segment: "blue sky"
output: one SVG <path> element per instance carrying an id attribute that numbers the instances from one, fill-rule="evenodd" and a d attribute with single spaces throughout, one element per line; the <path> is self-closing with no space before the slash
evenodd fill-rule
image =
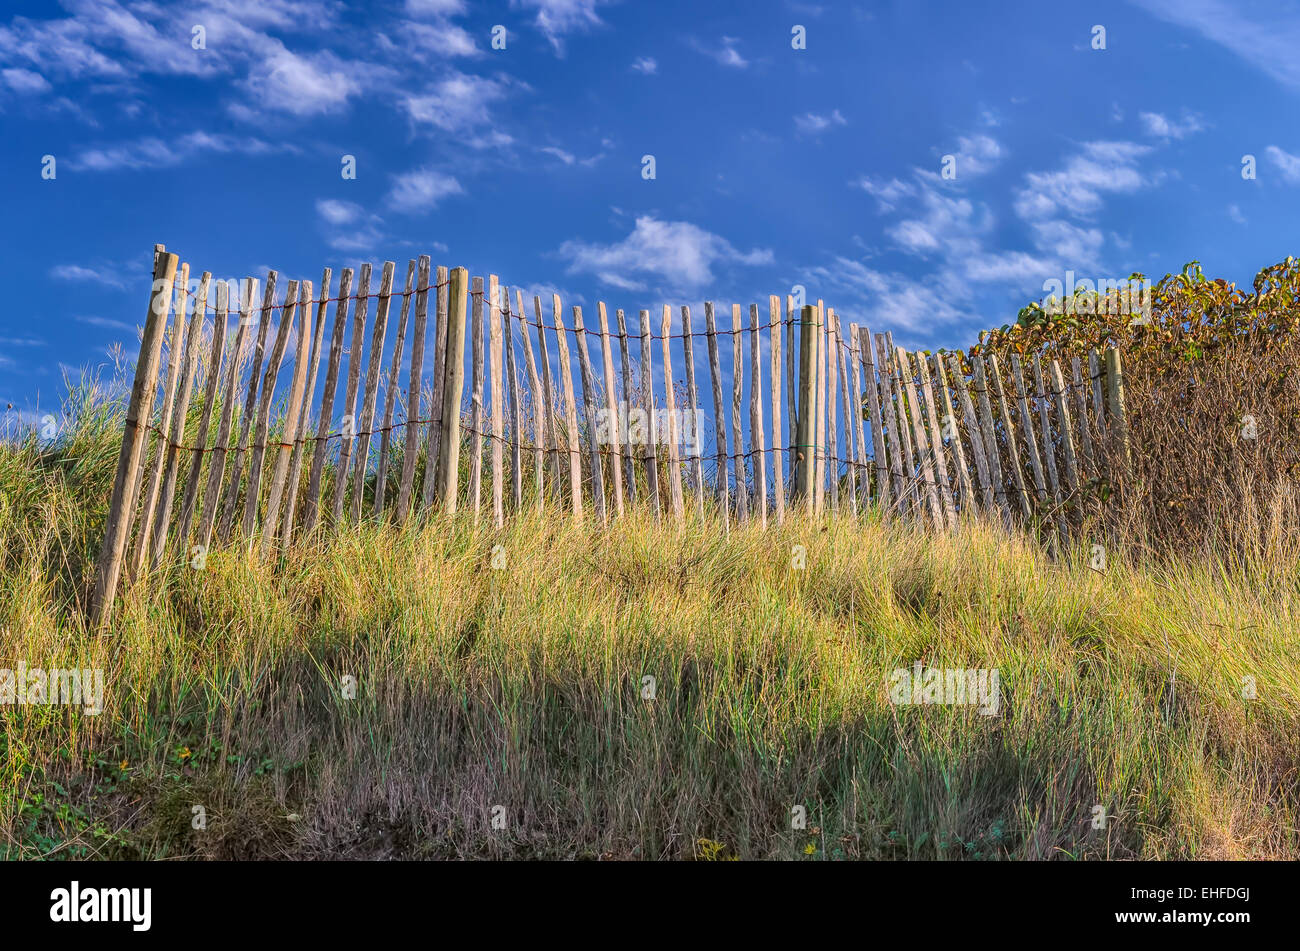
<path id="1" fill-rule="evenodd" d="M 407 259 L 420 254 L 572 303 L 658 311 L 663 303 L 760 302 L 799 283 L 842 313 L 911 346 L 967 346 L 979 328 L 1006 322 L 1051 279 L 1159 276 L 1197 258 L 1210 274 L 1248 284 L 1258 269 L 1293 253 L 1300 178 L 1300 3 L 1151 0 L 1132 2 L 600 2 L 596 0 L 412 0 L 370 4 L 311 0 L 9 0 L 0 16 L 0 149 L 6 306 L 0 312 L 0 398 L 26 410 L 58 400 L 64 369 L 101 366 L 115 340 L 131 353 L 147 302 L 152 245 L 159 242 L 217 277 L 319 278 L 321 269 L 397 260 L 400 284 Z M 341 177 L 342 156 L 356 156 L 356 180 Z M 1245 155 L 1255 156 L 1256 178 L 1242 178 Z M 496 25 L 505 27 L 505 50 L 491 47 Z M 792 48 L 794 27 L 803 26 L 807 49 Z M 44 156 L 55 156 L 55 178 L 42 178 Z M 643 156 L 654 155 L 655 178 L 643 178 Z M 193 49 L 194 26 L 204 27 L 206 49 Z M 1105 27 L 1105 49 L 1094 49 L 1095 26 Z"/>

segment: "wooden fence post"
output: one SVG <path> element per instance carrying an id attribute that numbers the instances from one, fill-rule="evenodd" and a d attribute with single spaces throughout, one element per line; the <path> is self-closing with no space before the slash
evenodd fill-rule
<path id="1" fill-rule="evenodd" d="M 1041 503 L 1047 499 L 1047 486 L 1045 482 L 1043 466 L 1034 436 L 1033 418 L 1029 407 L 1025 382 L 1021 361 L 1018 354 L 1012 351 L 1010 357 L 1013 381 L 1017 391 L 1017 400 L 1022 422 L 1025 432 L 1025 439 L 1037 496 Z M 1043 437 L 1048 438 L 1045 431 Z"/>
<path id="2" fill-rule="evenodd" d="M 153 462 L 148 488 L 144 494 L 139 528 L 129 564 L 130 580 L 137 578 L 148 563 L 158 497 L 160 492 L 162 477 L 168 455 L 175 397 L 185 361 L 184 351 L 187 338 L 187 321 L 189 265 L 182 263 L 174 286 L 177 302 L 174 308 L 171 339 L 168 344 L 168 369 L 164 400 L 157 427 L 157 452 Z"/>
<path id="3" fill-rule="evenodd" d="M 751 368 L 749 405 L 750 409 L 751 449 L 754 477 L 754 505 L 761 528 L 767 528 L 767 485 L 766 478 L 767 464 L 764 432 L 758 304 L 750 304 L 750 362 Z"/>
<path id="4" fill-rule="evenodd" d="M 780 300 L 776 295 L 769 295 L 770 366 L 771 392 L 772 431 L 771 449 L 774 505 L 777 525 L 784 523 L 787 490 L 785 479 L 785 443 L 783 430 L 781 393 L 782 379 L 782 352 L 781 341 L 783 333 Z"/>
<path id="5" fill-rule="evenodd" d="M 298 281 L 291 280 L 288 284 L 279 327 L 275 343 L 263 377 L 256 434 L 250 455 L 250 467 L 243 522 L 243 530 L 250 548 L 260 505 L 260 490 L 263 465 L 269 440 L 270 416 L 278 373 L 283 360 L 298 305 Z"/>
<path id="6" fill-rule="evenodd" d="M 553 293 L 552 302 L 552 314 L 557 340 L 567 431 L 567 447 L 569 460 L 570 490 L 573 515 L 579 520 L 583 513 L 581 486 L 580 450 L 570 354 L 567 336 L 562 320 L 560 296 Z"/>
<path id="7" fill-rule="evenodd" d="M 127 410 L 123 437 L 110 500 L 104 538 L 96 566 L 96 577 L 91 609 L 91 626 L 97 628 L 109 620 L 121 572 L 125 545 L 131 529 L 145 434 L 155 396 L 163 336 L 169 313 L 174 281 L 179 261 L 178 255 L 165 253 L 162 246 L 156 246 L 152 291 L 145 321 L 142 342 Z"/>
<path id="8" fill-rule="evenodd" d="M 203 504 L 196 535 L 197 543 L 204 551 L 208 549 L 222 495 L 227 447 L 233 429 L 233 417 L 237 396 L 238 373 L 249 322 L 248 317 L 251 304 L 247 289 L 255 282 L 250 278 L 244 282 L 245 291 L 237 305 L 240 314 L 234 343 L 228 358 L 224 380 L 221 386 L 221 416 L 214 442 L 213 455 L 203 496 Z M 222 298 L 218 284 L 218 302 Z"/>
<path id="9" fill-rule="evenodd" d="M 447 266 L 440 266 L 436 269 L 435 292 L 436 320 L 435 326 L 434 367 L 431 404 L 426 453 L 426 471 L 423 489 L 423 503 L 426 508 L 434 503 L 439 485 L 437 475 L 440 470 L 441 437 L 444 408 L 442 398 L 445 387 L 446 364 L 448 343 L 449 275 Z"/>
<path id="10" fill-rule="evenodd" d="M 1009 458 L 1008 463 L 1011 472 L 1023 515 L 1027 518 L 1031 517 L 1032 511 L 1020 458 L 1008 401 L 1006 396 L 999 364 L 996 354 L 989 354 L 988 358 L 994 384 L 997 389 L 1000 416 L 1006 438 Z"/>
<path id="11" fill-rule="evenodd" d="M 660 518 L 661 508 L 658 463 L 656 413 L 653 380 L 651 334 L 649 314 L 648 310 L 639 310 L 639 325 L 641 336 L 639 379 L 646 419 L 645 467 L 647 478 L 647 493 L 656 521 Z"/>
<path id="12" fill-rule="evenodd" d="M 361 265 L 360 282 L 353 319 L 348 360 L 348 370 L 343 417 L 345 421 L 336 469 L 332 511 L 336 529 L 342 523 L 344 500 L 349 479 L 353 446 L 358 431 L 356 410 L 364 345 L 364 335 L 368 306 L 371 266 L 368 262 Z"/>
<path id="13" fill-rule="evenodd" d="M 333 410 L 339 375 L 352 281 L 352 269 L 344 268 L 341 273 L 341 281 L 333 325 L 330 354 L 313 452 L 313 461 L 310 471 L 304 518 L 304 535 L 310 537 L 318 524 L 321 508 L 322 482 L 330 429 L 333 422 Z M 327 286 L 323 291 L 323 299 L 328 297 Z"/>
<path id="14" fill-rule="evenodd" d="M 561 459 L 555 409 L 555 398 L 548 344 L 545 336 L 540 297 L 535 295 L 534 300 L 536 324 L 536 331 L 542 364 L 542 379 L 546 436 L 551 471 L 552 493 L 557 500 L 561 498 Z"/>
<path id="15" fill-rule="evenodd" d="M 395 266 L 395 261 L 386 261 L 383 266 L 376 310 L 376 320 L 373 328 L 358 427 L 358 443 L 352 478 L 352 494 L 350 516 L 353 524 L 358 524 L 362 512 L 365 483 L 369 465 L 369 458 L 379 381 L 382 370 L 382 360 Z"/>
<path id="16" fill-rule="evenodd" d="M 876 473 L 877 501 L 884 518 L 888 519 L 891 508 L 890 467 L 886 446 L 880 397 L 881 389 L 876 379 L 875 362 L 873 354 L 872 335 L 868 327 L 864 325 L 858 331 L 859 354 L 862 360 L 865 380 L 868 418 L 871 430 L 873 459 Z"/>
<path id="17" fill-rule="evenodd" d="M 580 306 L 573 305 L 574 335 L 579 357 L 583 390 L 584 416 L 586 425 L 590 458 L 590 468 L 593 485 L 593 498 L 596 517 L 603 523 L 607 521 L 604 497 L 603 472 L 595 415 L 596 398 L 594 378 Z"/>
<path id="18" fill-rule="evenodd" d="M 896 348 L 895 353 L 902 390 L 906 398 L 922 482 L 934 525 L 939 531 L 943 531 L 946 525 L 944 509 L 941 504 L 936 486 L 936 478 L 918 396 L 907 352 L 901 348 Z"/>
<path id="19" fill-rule="evenodd" d="M 729 526 L 730 508 L 726 428 L 722 392 L 722 383 L 716 335 L 716 325 L 713 302 L 705 301 L 705 319 L 715 415 L 715 429 L 717 469 L 715 484 L 719 508 L 725 529 Z"/>
<path id="20" fill-rule="evenodd" d="M 532 408 L 532 424 L 534 443 L 534 463 L 537 498 L 537 513 L 541 514 L 544 506 L 545 488 L 545 476 L 546 432 L 545 428 L 546 408 L 544 404 L 533 343 L 528 331 L 529 323 L 526 319 L 521 291 L 516 287 L 516 303 L 524 346 L 529 383 L 530 401 Z"/>
<path id="21" fill-rule="evenodd" d="M 733 363 L 732 424 L 732 458 L 736 489 L 735 494 L 738 522 L 745 522 L 749 519 L 748 502 L 749 491 L 747 467 L 745 460 L 741 415 L 740 417 L 743 382 L 743 348 L 741 310 L 740 304 L 732 304 Z"/>
<path id="22" fill-rule="evenodd" d="M 943 362 L 940 352 L 933 356 L 937 385 L 943 401 L 944 416 L 943 427 L 950 435 L 950 445 L 953 449 L 958 474 L 963 515 L 977 510 L 977 502 L 971 474 L 967 462 L 963 445 L 956 424 L 954 408 Z"/>
<path id="23" fill-rule="evenodd" d="M 503 287 L 504 308 L 503 312 L 505 365 L 511 436 L 511 478 L 513 511 L 518 514 L 522 508 L 522 411 L 514 337 L 514 325 L 516 321 L 511 311 L 509 287 Z"/>
<path id="24" fill-rule="evenodd" d="M 191 462 L 183 493 L 177 537 L 183 549 L 189 539 L 198 498 L 198 492 L 202 479 L 204 455 L 208 452 L 207 442 L 215 407 L 225 342 L 229 305 L 229 285 L 224 281 L 218 281 L 215 288 L 216 296 L 211 347 L 209 353 L 199 429 L 196 438 L 195 458 Z"/>
<path id="25" fill-rule="evenodd" d="M 838 428 L 837 368 L 840 361 L 834 308 L 827 308 L 825 312 L 827 326 L 824 340 L 827 350 L 825 368 L 827 373 L 826 392 L 827 451 L 826 456 L 826 468 L 829 484 L 829 509 L 833 515 L 839 509 L 839 453 Z"/>
<path id="26" fill-rule="evenodd" d="M 620 518 L 624 513 L 623 464 L 619 409 L 615 381 L 611 343 L 606 305 L 603 300 L 597 304 L 602 355 L 603 383 L 605 394 L 605 407 L 608 417 L 606 430 L 611 448 L 611 482 L 614 499 L 614 513 Z"/>
<path id="27" fill-rule="evenodd" d="M 252 362 L 250 366 L 246 396 L 240 422 L 240 431 L 225 502 L 218 530 L 218 540 L 223 543 L 227 541 L 233 531 L 235 517 L 238 510 L 239 489 L 242 477 L 244 460 L 248 450 L 257 406 L 258 385 L 260 381 L 265 354 L 265 345 L 269 330 L 278 274 L 273 270 L 268 272 L 263 293 L 262 306 L 259 313 L 258 333 Z M 256 282 L 250 281 L 247 305 L 248 318 L 251 319 L 252 300 L 256 293 Z M 241 320 L 247 319 L 241 311 Z"/>
<path id="28" fill-rule="evenodd" d="M 431 263 L 429 255 L 421 255 L 417 260 L 415 313 L 408 387 L 405 431 L 403 441 L 402 469 L 395 514 L 398 524 L 406 524 L 414 497 L 414 483 L 419 451 L 419 435 L 421 423 L 422 383 L 427 337 L 427 303 Z"/>
<path id="29" fill-rule="evenodd" d="M 471 398 L 471 447 L 470 478 L 468 503 L 472 512 L 473 524 L 477 526 L 481 509 L 482 454 L 485 415 L 483 393 L 485 372 L 484 323 L 484 287 L 483 278 L 477 276 L 472 279 L 470 295 L 472 303 L 471 318 L 472 323 L 471 376 L 472 381 Z"/>
<path id="30" fill-rule="evenodd" d="M 947 461 L 938 419 L 934 393 L 930 376 L 927 355 L 919 352 L 916 356 L 917 364 L 917 373 L 921 386 L 921 396 L 925 406 L 926 419 L 928 420 L 931 451 L 934 459 L 942 505 L 946 516 L 949 528 L 955 530 L 957 523 L 957 518 L 952 489 L 947 469 Z"/>
<path id="31" fill-rule="evenodd" d="M 983 507 L 986 512 L 992 514 L 997 504 L 986 452 L 987 446 L 962 368 L 959 354 L 953 353 L 950 357 L 950 364 L 963 415 L 963 420 L 972 449 L 972 453 L 981 490 Z M 955 441 L 960 439 L 959 434 L 954 436 Z"/>
<path id="32" fill-rule="evenodd" d="M 488 304 L 491 384 L 491 440 L 492 492 L 494 523 L 499 530 L 504 524 L 503 489 L 503 455 L 504 425 L 503 408 L 504 396 L 503 373 L 503 333 L 497 275 L 488 275 Z"/>
<path id="33" fill-rule="evenodd" d="M 299 288 L 299 307 L 301 319 L 295 356 L 294 371 L 284 417 L 283 432 L 276 454 L 268 496 L 266 515 L 263 525 L 261 544 L 262 552 L 266 553 L 277 538 L 280 525 L 280 511 L 293 449 L 298 441 L 298 425 L 303 403 L 310 401 L 310 395 L 304 400 L 308 367 L 308 345 L 310 341 L 310 306 L 312 302 L 312 287 L 310 281 L 303 281 Z"/>
<path id="34" fill-rule="evenodd" d="M 382 515 L 386 504 L 386 489 L 392 440 L 394 410 L 399 390 L 399 377 L 409 314 L 416 261 L 409 260 L 395 340 L 393 355 L 386 388 L 384 410 L 380 430 L 380 447 L 373 512 L 376 517 Z"/>
<path id="35" fill-rule="evenodd" d="M 1113 346 L 1106 349 L 1105 356 L 1107 394 L 1107 411 L 1109 419 L 1110 432 L 1114 447 L 1120 455 L 1126 474 L 1131 473 L 1132 463 L 1130 441 L 1125 401 L 1125 392 L 1121 359 L 1118 348 Z"/>
<path id="36" fill-rule="evenodd" d="M 815 475 L 815 395 L 818 320 L 815 306 L 807 305 L 802 310 L 800 323 L 797 425 L 797 435 L 792 449 L 795 462 L 796 495 L 809 517 L 815 514 L 815 493 L 813 483 Z"/>
<path id="37" fill-rule="evenodd" d="M 280 536 L 286 546 L 292 541 L 295 513 L 300 489 L 302 465 L 307 452 L 306 448 L 311 416 L 311 409 L 322 353 L 324 329 L 326 318 L 326 303 L 332 270 L 327 266 L 322 272 L 321 297 L 317 303 L 310 357 L 310 373 L 302 401 L 288 484 L 288 490 Z M 306 311 L 304 310 L 304 328 L 306 321 Z M 307 295 L 309 304 L 311 296 L 309 291 Z"/>
<path id="38" fill-rule="evenodd" d="M 675 521 L 680 523 L 684 517 L 684 505 L 679 442 L 679 433 L 671 356 L 671 307 L 663 304 L 661 335 L 665 383 L 665 409 L 668 420 L 668 435 L 667 456 L 670 496 L 670 501 Z"/>
<path id="39" fill-rule="evenodd" d="M 468 272 L 463 266 L 450 271 L 447 329 L 441 421 L 442 428 L 439 455 L 440 474 L 439 487 L 442 505 L 448 514 L 454 515 L 457 507 L 460 445 L 461 441 L 461 403 L 463 395 L 467 305 Z"/>
<path id="40" fill-rule="evenodd" d="M 683 345 L 688 397 L 692 422 L 693 470 L 697 508 L 700 518 L 704 518 L 704 480 L 702 458 L 701 412 L 695 375 L 691 315 L 689 306 L 681 305 L 681 311 L 683 330 Z"/>

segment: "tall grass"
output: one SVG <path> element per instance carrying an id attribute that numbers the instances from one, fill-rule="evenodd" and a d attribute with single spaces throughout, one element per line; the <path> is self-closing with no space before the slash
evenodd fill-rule
<path id="1" fill-rule="evenodd" d="M 118 857 L 997 858 L 1298 858 L 1300 552 L 1293 524 L 1258 511 L 1269 544 L 1186 560 L 1105 538 L 1105 569 L 1087 539 L 1053 562 L 1034 541 L 974 523 L 943 537 L 876 517 L 796 520 L 765 532 L 695 520 L 678 530 L 636 513 L 605 531 L 557 517 L 516 517 L 503 531 L 441 516 L 406 531 L 369 523 L 267 563 L 238 546 L 210 553 L 201 571 L 177 557 L 133 586 L 105 637 L 86 630 L 83 607 L 120 435 L 120 411 L 88 394 L 53 445 L 33 438 L 0 449 L 0 667 L 103 667 L 107 710 L 96 718 L 69 707 L 0 706 L 0 849 L 10 858 Z M 960 705 L 892 706 L 886 678 L 918 661 L 939 668 L 997 668 L 1003 692 L 997 717 Z"/>

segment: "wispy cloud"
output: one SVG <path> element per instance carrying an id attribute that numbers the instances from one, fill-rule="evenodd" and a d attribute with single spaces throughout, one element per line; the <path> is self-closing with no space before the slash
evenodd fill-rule
<path id="1" fill-rule="evenodd" d="M 693 37 L 688 41 L 690 46 L 699 52 L 713 59 L 722 65 L 732 68 L 743 69 L 749 66 L 749 61 L 742 56 L 737 48 L 740 42 L 738 38 L 722 36 L 719 41 L 712 43 L 700 40 Z"/>
<path id="2" fill-rule="evenodd" d="M 842 126 L 847 125 L 847 121 L 838 110 L 834 110 L 828 115 L 823 115 L 810 112 L 795 116 L 794 121 L 797 131 L 804 135 L 817 135 L 835 126 Z"/>
<path id="3" fill-rule="evenodd" d="M 647 75 L 652 75 L 656 73 L 658 68 L 657 61 L 651 57 L 638 57 L 632 64 L 631 69 Z"/>
<path id="4" fill-rule="evenodd" d="M 287 143 L 273 144 L 254 137 L 228 135 L 196 131 L 168 141 L 155 137 L 147 137 L 135 141 L 88 149 L 80 153 L 72 162 L 76 168 L 91 171 L 110 171 L 122 169 L 142 169 L 172 167 L 205 155 L 242 154 L 251 156 L 298 151 L 296 147 Z"/>
<path id="5" fill-rule="evenodd" d="M 63 264 L 51 268 L 50 275 L 54 278 L 67 281 L 96 283 L 115 288 L 121 289 L 126 287 L 126 282 L 119 268 L 108 266 L 89 267 L 73 264 Z"/>
<path id="6" fill-rule="evenodd" d="M 688 222 L 680 221 L 661 221 L 651 216 L 637 217 L 632 233 L 621 240 L 608 244 L 568 241 L 561 245 L 558 253 L 569 261 L 568 273 L 590 273 L 603 283 L 629 290 L 646 289 L 645 277 L 657 279 L 664 287 L 674 291 L 693 291 L 703 287 L 712 280 L 715 266 L 729 264 L 752 266 L 771 264 L 773 257 L 771 250 L 757 249 L 746 252 L 739 251 L 723 238 Z"/>
<path id="7" fill-rule="evenodd" d="M 605 0 L 511 0 L 511 5 L 537 11 L 534 21 L 535 26 L 545 35 L 558 55 L 563 56 L 565 51 L 563 37 L 567 34 L 591 29 L 603 25 L 595 9 Z"/>
<path id="8" fill-rule="evenodd" d="M 430 168 L 419 168 L 393 176 L 393 184 L 386 199 L 388 206 L 398 211 L 411 212 L 426 211 L 434 207 L 443 199 L 452 195 L 463 194 L 464 189 L 455 177 Z"/>
<path id="9" fill-rule="evenodd" d="M 1265 150 L 1266 154 L 1278 168 L 1284 180 L 1290 184 L 1300 184 L 1300 156 L 1291 154 L 1276 146 L 1270 145 Z"/>
<path id="10" fill-rule="evenodd" d="M 1185 114 L 1182 120 L 1172 120 L 1160 113 L 1142 112 L 1139 117 L 1147 134 L 1160 139 L 1182 139 L 1192 134 L 1202 131 L 1205 127 L 1199 116 L 1195 114 Z"/>

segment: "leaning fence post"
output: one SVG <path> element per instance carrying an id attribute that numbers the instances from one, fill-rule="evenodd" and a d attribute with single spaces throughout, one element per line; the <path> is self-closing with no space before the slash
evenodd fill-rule
<path id="1" fill-rule="evenodd" d="M 1120 453 L 1126 472 L 1131 470 L 1131 449 L 1125 403 L 1125 388 L 1119 348 L 1112 347 L 1105 351 L 1106 382 L 1107 390 L 1107 412 L 1111 434 L 1116 448 Z"/>
<path id="2" fill-rule="evenodd" d="M 144 328 L 141 347 L 127 411 L 103 543 L 96 567 L 96 580 L 92 603 L 91 625 L 97 627 L 109 618 L 121 571 L 125 544 L 131 528 L 134 506 L 139 487 L 137 479 L 145 432 L 141 422 L 149 420 L 155 395 L 163 334 L 169 314 L 172 288 L 179 259 L 177 255 L 165 253 L 161 245 L 156 248 L 152 292 Z"/>
<path id="3" fill-rule="evenodd" d="M 444 366 L 439 461 L 439 487 L 441 500 L 448 514 L 455 514 L 457 501 L 461 431 L 461 416 L 460 409 L 464 386 L 464 368 L 468 280 L 467 268 L 459 267 L 450 272 L 447 346 Z"/>
<path id="4" fill-rule="evenodd" d="M 815 466 L 812 456 L 815 415 L 813 397 L 816 369 L 817 342 L 815 336 L 818 326 L 815 306 L 807 305 L 802 310 L 800 323 L 797 433 L 793 453 L 796 493 L 810 517 L 814 513 L 814 495 L 812 488 Z"/>

